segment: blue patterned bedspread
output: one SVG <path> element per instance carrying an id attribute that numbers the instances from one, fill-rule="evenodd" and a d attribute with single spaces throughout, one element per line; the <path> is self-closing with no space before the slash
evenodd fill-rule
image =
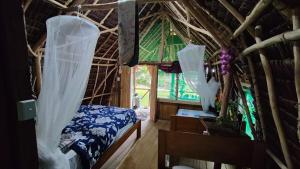
<path id="1" fill-rule="evenodd" d="M 82 105 L 76 115 L 68 125 L 63 129 L 62 134 L 62 138 L 61 142 L 63 142 L 65 138 L 73 138 L 74 143 L 69 147 L 73 150 L 79 155 L 84 169 L 88 169 L 92 167 L 98 159 L 105 151 L 116 139 L 118 131 L 127 125 L 131 123 L 136 123 L 137 119 L 134 110 L 116 107 L 105 106 L 97 105 Z"/>

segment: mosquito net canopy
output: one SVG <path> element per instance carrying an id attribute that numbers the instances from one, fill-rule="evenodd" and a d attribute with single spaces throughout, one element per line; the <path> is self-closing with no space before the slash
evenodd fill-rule
<path id="1" fill-rule="evenodd" d="M 201 103 L 203 110 L 208 111 L 209 107 L 210 106 L 214 107 L 215 101 L 215 97 L 217 93 L 219 86 L 219 85 L 214 78 L 211 78 L 209 82 L 207 82 L 205 75 L 204 66 L 204 62 L 205 46 L 196 45 L 190 44 L 189 43 L 186 47 L 177 53 L 181 68 L 186 82 L 194 92 L 196 92 L 199 94 Z"/>
<path id="2" fill-rule="evenodd" d="M 71 119 L 79 108 L 85 92 L 96 45 L 100 32 L 97 27 L 85 19 L 74 16 L 57 16 L 47 20 L 47 36 L 44 60 L 43 79 L 43 83 L 38 100 L 37 127 L 37 134 L 38 148 L 41 167 L 39 168 L 64 169 L 69 168 L 68 161 L 58 148 L 58 144 L 60 139 L 60 135 L 62 130 Z"/>

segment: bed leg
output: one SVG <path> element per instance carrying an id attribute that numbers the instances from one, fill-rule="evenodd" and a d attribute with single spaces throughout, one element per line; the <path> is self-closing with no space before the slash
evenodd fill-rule
<path id="1" fill-rule="evenodd" d="M 138 140 L 141 136 L 141 121 L 138 121 L 137 128 L 137 138 Z"/>

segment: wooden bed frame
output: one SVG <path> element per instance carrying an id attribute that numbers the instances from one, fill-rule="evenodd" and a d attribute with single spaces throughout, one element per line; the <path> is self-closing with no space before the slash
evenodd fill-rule
<path id="1" fill-rule="evenodd" d="M 138 120 L 133 126 L 128 129 L 125 134 L 124 134 L 108 148 L 100 158 L 99 158 L 94 166 L 92 166 L 92 169 L 100 169 L 105 163 L 118 149 L 132 134 L 136 129 L 137 133 L 137 137 L 136 140 L 138 140 L 141 136 L 141 120 Z"/>

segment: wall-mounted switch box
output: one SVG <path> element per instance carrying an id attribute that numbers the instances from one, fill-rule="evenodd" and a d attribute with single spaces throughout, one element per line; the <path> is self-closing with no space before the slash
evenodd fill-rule
<path id="1" fill-rule="evenodd" d="M 23 121 L 35 118 L 37 109 L 36 108 L 36 101 L 32 99 L 30 100 L 19 101 L 17 104 L 18 115 L 18 119 L 19 121 Z"/>

